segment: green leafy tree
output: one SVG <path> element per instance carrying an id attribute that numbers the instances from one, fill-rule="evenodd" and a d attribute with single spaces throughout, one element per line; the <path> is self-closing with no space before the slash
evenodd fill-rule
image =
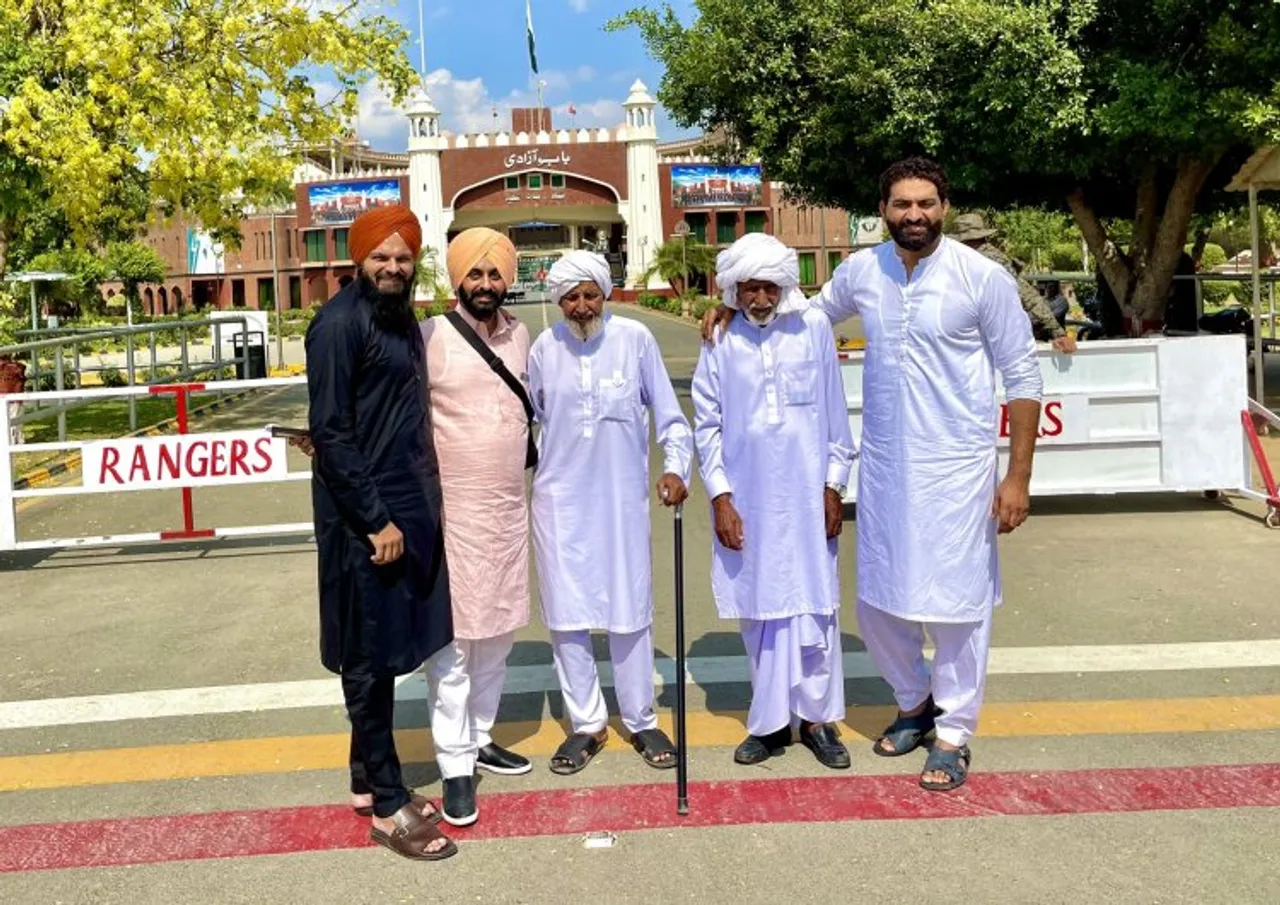
<path id="1" fill-rule="evenodd" d="M 875 178 L 891 160 L 927 152 L 946 165 L 960 203 L 967 206 L 1043 205 L 1070 210 L 1103 273 L 1128 312 L 1152 319 L 1160 317 L 1194 209 L 1226 202 L 1218 190 L 1258 144 L 1280 138 L 1280 4 L 1267 0 L 945 0 L 696 0 L 697 18 L 686 26 L 670 7 L 636 9 L 612 21 L 610 28 L 638 27 L 652 55 L 666 66 L 659 97 L 679 124 L 721 130 L 761 159 L 771 174 L 811 202 L 862 210 L 876 195 Z M 1131 222 L 1127 244 L 1113 228 L 1122 218 Z"/>
<path id="2" fill-rule="evenodd" d="M 139 242 L 122 242 L 109 245 L 106 256 L 106 264 L 112 276 L 121 281 L 126 302 L 135 316 L 140 312 L 140 303 L 139 286 L 145 283 L 154 283 L 163 281 L 166 271 L 163 259 L 150 247 Z"/>
<path id="3" fill-rule="evenodd" d="M 675 288 L 682 297 L 695 278 L 714 274 L 718 249 L 694 239 L 672 239 L 658 246 L 653 258 L 642 277 L 642 285 L 646 285 L 655 274 Z"/>
<path id="4" fill-rule="evenodd" d="M 101 313 L 103 305 L 99 287 L 112 277 L 111 265 L 103 258 L 83 249 L 71 248 L 61 251 L 43 253 L 32 258 L 27 266 L 30 270 L 63 272 L 68 275 L 67 280 L 49 284 L 46 295 L 54 301 L 73 306 L 82 314 L 96 315 Z M 163 267 L 159 279 L 164 276 Z"/>
<path id="5" fill-rule="evenodd" d="M 372 0 L 350 0 L 343 5 L 295 0 L 81 0 L 75 3 L 0 0 L 0 175 L 0 271 L 31 210 L 50 208 L 79 245 L 92 246 L 136 235 L 148 215 L 169 216 L 179 211 L 228 240 L 238 239 L 238 224 L 247 207 L 271 203 L 287 191 L 299 146 L 330 142 L 355 112 L 359 85 L 376 76 L 396 102 L 415 84 L 415 75 L 403 49 L 405 30 L 384 15 L 369 14 Z"/>

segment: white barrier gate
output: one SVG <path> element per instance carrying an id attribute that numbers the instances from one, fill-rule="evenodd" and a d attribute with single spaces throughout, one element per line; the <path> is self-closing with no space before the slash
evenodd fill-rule
<path id="1" fill-rule="evenodd" d="M 1241 415 L 1249 410 L 1245 338 L 1241 336 L 1203 336 L 1199 337 L 1123 340 L 1081 343 L 1075 355 L 1064 355 L 1042 346 L 1039 355 L 1044 391 L 1040 436 L 1037 442 L 1031 488 L 1033 496 L 1101 493 L 1231 491 L 1265 502 L 1268 496 L 1253 492 L 1250 454 Z M 855 440 L 861 435 L 863 352 L 842 353 L 842 369 L 851 427 Z M 1001 474 L 1007 466 L 1007 423 L 1000 424 Z M 856 502 L 856 469 L 845 500 Z M 998 397 L 1003 403 L 1003 388 L 997 372 Z"/>
<path id="2" fill-rule="evenodd" d="M 289 472 L 286 460 L 287 440 L 272 438 L 266 428 L 194 434 L 187 432 L 190 397 L 201 394 L 305 385 L 306 377 L 293 377 L 85 390 L 68 390 L 20 394 L 21 401 L 94 400 L 136 396 L 166 396 L 175 398 L 177 432 L 164 435 L 13 445 L 9 434 L 9 405 L 0 404 L 0 551 L 100 546 L 131 543 L 310 533 L 314 527 L 311 521 L 229 527 L 201 527 L 196 523 L 191 488 L 311 480 L 311 471 Z M 182 510 L 174 515 L 171 530 L 129 534 L 44 539 L 24 541 L 17 540 L 16 503 L 23 499 L 115 492 L 136 492 L 181 488 Z M 78 485 L 14 490 L 13 453 L 68 452 L 79 451 L 82 461 L 82 481 Z"/>

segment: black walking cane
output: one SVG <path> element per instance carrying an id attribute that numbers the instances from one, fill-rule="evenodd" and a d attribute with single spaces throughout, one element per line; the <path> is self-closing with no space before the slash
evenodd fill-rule
<path id="1" fill-rule="evenodd" d="M 674 524 L 675 580 L 676 658 L 677 809 L 680 816 L 688 815 L 686 714 L 684 604 L 683 549 L 683 504 L 675 506 Z"/>

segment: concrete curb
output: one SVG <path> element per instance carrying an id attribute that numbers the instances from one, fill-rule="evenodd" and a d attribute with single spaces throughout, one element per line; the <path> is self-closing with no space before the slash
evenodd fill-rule
<path id="1" fill-rule="evenodd" d="M 76 468 L 81 464 L 82 458 L 80 452 L 75 452 L 63 459 L 48 466 L 34 470 L 14 480 L 13 490 L 23 490 L 44 486 L 53 482 L 54 478 L 62 475 Z M 188 416 L 189 420 L 193 420 L 227 407 L 251 394 L 253 390 L 244 390 L 191 411 Z M 157 436 L 168 433 L 178 423 L 175 417 L 123 435 L 124 438 Z"/>

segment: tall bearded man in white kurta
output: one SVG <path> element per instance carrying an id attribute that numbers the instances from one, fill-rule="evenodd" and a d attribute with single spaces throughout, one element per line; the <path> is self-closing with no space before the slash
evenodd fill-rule
<path id="1" fill-rule="evenodd" d="M 970 761 L 969 740 L 975 732 L 984 689 L 993 608 L 1002 599 L 996 536 L 1016 529 L 1027 517 L 1032 460 L 1039 419 L 1042 384 L 1034 337 L 1012 277 L 997 262 L 940 234 L 948 206 L 948 184 L 943 170 L 934 162 L 916 157 L 891 166 L 881 179 L 881 211 L 893 240 L 847 259 L 815 300 L 834 324 L 859 313 L 866 333 L 860 468 L 858 479 L 858 622 L 869 652 L 893 690 L 901 713 L 873 747 L 877 754 L 896 757 L 914 750 L 936 729 L 936 740 L 920 777 L 923 788 L 945 792 L 965 782 Z M 1010 460 L 1004 480 L 998 478 L 996 369 L 1003 378 L 1010 423 Z M 931 676 L 922 653 L 926 631 L 936 647 Z"/>
<path id="2" fill-rule="evenodd" d="M 657 483 L 657 497 L 668 507 L 685 501 L 693 456 L 692 434 L 665 369 L 659 347 L 649 330 L 637 321 L 604 314 L 603 306 L 613 287 L 609 265 L 601 255 L 577 250 L 561 258 L 549 271 L 547 283 L 552 300 L 559 303 L 566 320 L 539 336 L 529 354 L 529 375 L 535 412 L 540 424 L 539 463 L 532 486 L 532 526 L 544 621 L 551 632 L 554 661 L 573 732 L 551 759 L 552 772 L 572 775 L 586 766 L 607 740 L 607 710 L 596 669 L 590 631 L 606 630 L 622 722 L 633 745 L 649 765 L 662 770 L 676 765 L 676 748 L 658 727 L 654 704 L 650 519 L 648 496 L 650 409 L 664 458 L 664 473 Z"/>
<path id="3" fill-rule="evenodd" d="M 694 375 L 695 437 L 702 477 L 712 501 L 715 532 L 712 571 L 713 591 L 720 617 L 739 620 L 750 668 L 752 700 L 747 722 L 748 736 L 735 752 L 737 763 L 757 765 L 791 744 L 793 724 L 798 722 L 800 739 L 823 765 L 836 769 L 848 768 L 851 761 L 834 725 L 845 713 L 839 610 L 837 546 L 842 524 L 842 499 L 855 454 L 833 333 L 827 318 L 809 306 L 800 288 L 797 253 L 769 235 L 756 233 L 745 236 L 717 256 L 717 279 L 726 305 L 745 314 L 732 320 L 713 347 L 704 347 Z"/>

